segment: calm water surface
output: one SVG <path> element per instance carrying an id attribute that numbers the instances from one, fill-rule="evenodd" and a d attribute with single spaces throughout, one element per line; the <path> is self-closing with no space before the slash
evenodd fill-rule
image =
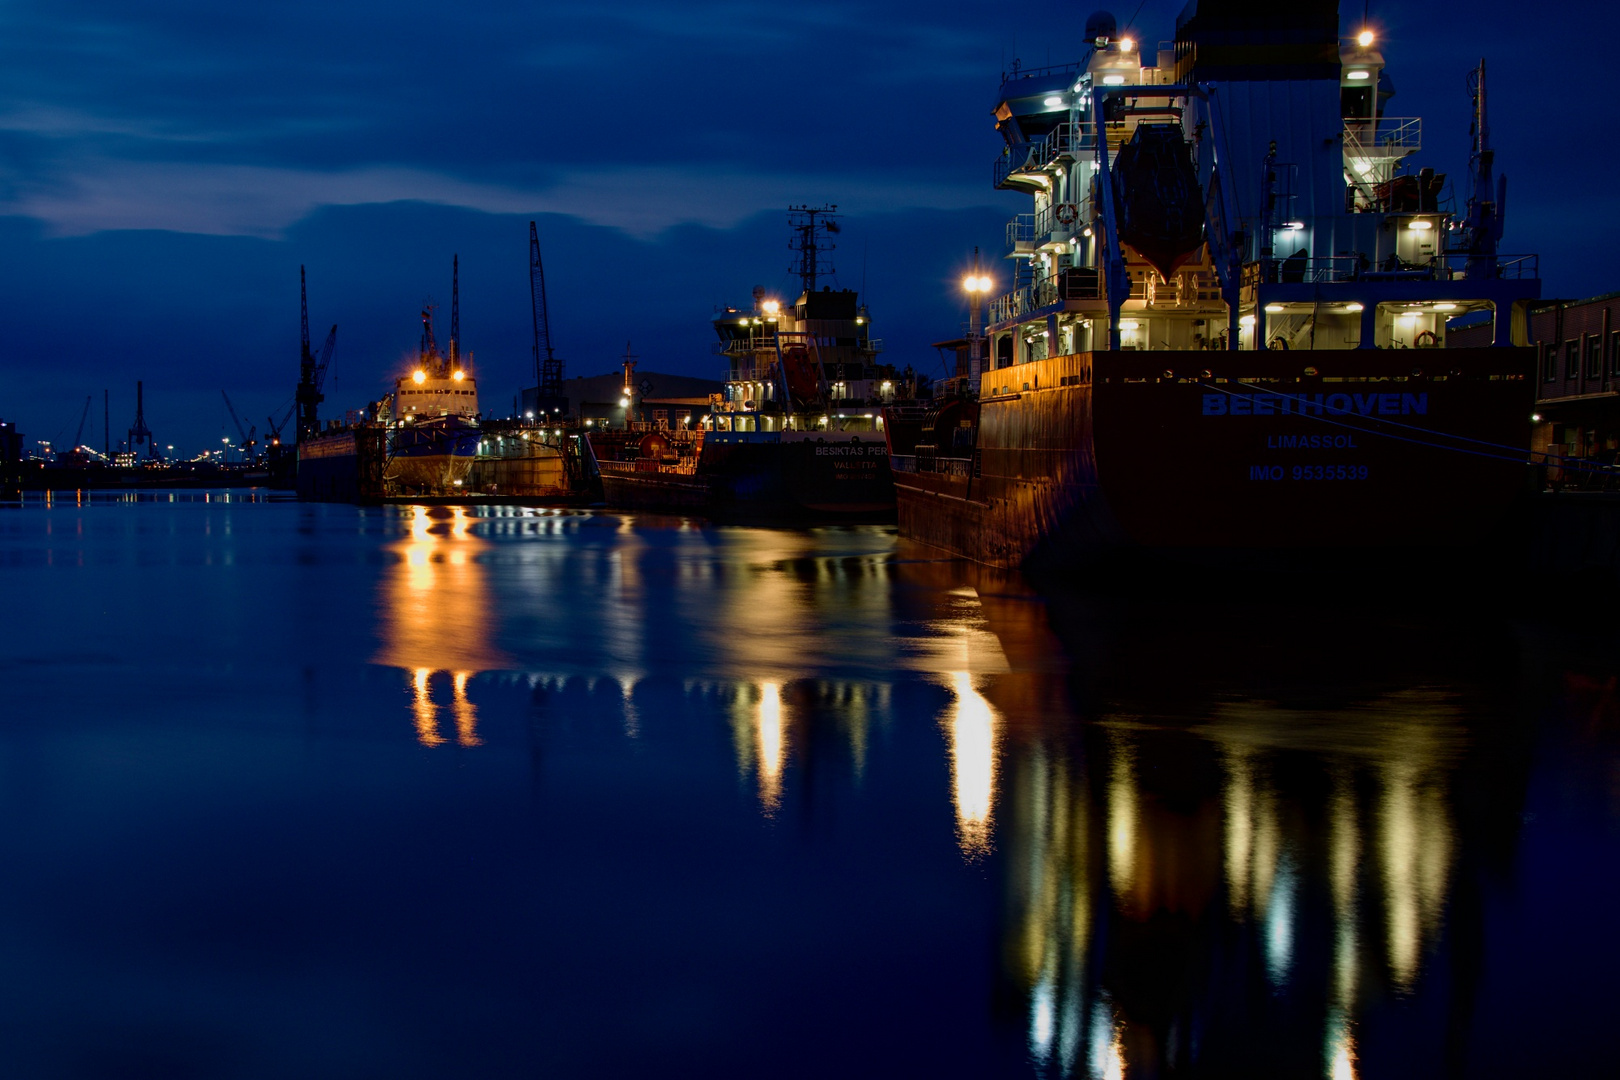
<path id="1" fill-rule="evenodd" d="M 1620 960 L 1620 713 L 1610 639 L 1421 606 L 1421 572 L 1378 595 L 1281 599 L 1274 583 L 1213 574 L 1184 601 L 1037 600 L 1014 586 L 898 546 L 891 529 L 771 531 L 602 514 L 321 506 L 189 494 L 171 501 L 63 498 L 0 509 L 0 681 L 0 1072 L 20 1077 L 995 1076 L 1013 1077 L 1587 1075 L 1611 1065 L 1612 974 Z"/>

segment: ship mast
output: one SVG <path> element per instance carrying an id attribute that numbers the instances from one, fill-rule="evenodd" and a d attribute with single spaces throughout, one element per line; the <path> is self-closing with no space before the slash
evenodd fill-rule
<path id="1" fill-rule="evenodd" d="M 1463 226 L 1463 243 L 1470 255 L 1465 273 L 1466 278 L 1492 278 L 1498 276 L 1497 247 L 1502 235 L 1506 192 L 1506 177 L 1493 177 L 1494 151 L 1490 146 L 1487 107 L 1485 62 L 1482 58 L 1477 69 L 1469 74 L 1468 84 L 1473 106 L 1470 164 L 1471 184 Z"/>
<path id="2" fill-rule="evenodd" d="M 836 273 L 830 261 L 822 258 L 837 246 L 825 238 L 830 234 L 838 234 L 841 230 L 836 219 L 836 203 L 817 207 L 802 205 L 789 207 L 790 226 L 795 234 L 788 247 L 797 253 L 797 262 L 788 269 L 801 279 L 803 293 L 815 292 L 818 277 Z"/>

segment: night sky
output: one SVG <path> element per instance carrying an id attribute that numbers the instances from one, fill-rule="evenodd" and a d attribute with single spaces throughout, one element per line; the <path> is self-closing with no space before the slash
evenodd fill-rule
<path id="1" fill-rule="evenodd" d="M 161 442 L 192 453 L 231 433 L 220 389 L 258 426 L 290 404 L 298 357 L 298 265 L 309 267 L 312 335 L 341 326 L 323 416 L 380 396 L 416 345 L 420 304 L 433 297 L 448 328 L 451 255 L 461 254 L 463 348 L 472 350 L 486 411 L 505 411 L 518 386 L 532 384 L 526 222 L 539 220 L 556 343 L 571 375 L 611 371 L 628 339 L 646 369 L 714 376 L 709 319 L 716 304 L 745 303 L 754 283 L 789 294 L 786 204 L 834 202 L 847 214 L 835 258 L 838 285 L 864 288 L 888 361 L 938 371 L 932 341 L 956 335 L 966 311 L 955 285 L 975 244 L 1000 257 L 1003 222 L 1029 200 L 988 186 L 999 143 L 989 114 L 1002 69 L 1017 56 L 1030 66 L 1078 60 L 1087 6 L 896 2 L 784 5 L 619 2 L 611 5 L 146 1 L 13 0 L 0 9 L 0 240 L 5 358 L 0 364 L 0 412 L 30 438 L 70 440 L 86 395 L 95 395 L 85 441 L 101 446 L 101 389 L 111 389 L 114 439 L 133 420 L 135 379 L 146 381 L 146 418 Z M 1541 253 L 1545 296 L 1584 296 L 1620 288 L 1607 258 L 1620 230 L 1613 211 L 1612 80 L 1601 44 L 1620 38 L 1614 6 L 1492 2 L 1374 3 L 1370 6 L 1398 92 L 1390 113 L 1425 117 L 1422 162 L 1463 180 L 1468 142 L 1467 68 L 1487 57 L 1498 167 L 1510 177 L 1505 251 Z M 1145 0 L 1112 9 L 1147 42 L 1169 38 L 1182 0 Z M 1343 25 L 1353 31 L 1361 5 L 1349 3 Z"/>

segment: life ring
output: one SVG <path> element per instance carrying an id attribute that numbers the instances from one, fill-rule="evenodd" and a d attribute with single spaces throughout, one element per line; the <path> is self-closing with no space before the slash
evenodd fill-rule
<path id="1" fill-rule="evenodd" d="M 1055 210 L 1055 217 L 1059 224 L 1066 226 L 1072 225 L 1078 220 L 1079 212 L 1077 204 L 1066 202 L 1058 204 Z"/>
<path id="2" fill-rule="evenodd" d="M 1414 347 L 1419 348 L 1431 348 L 1438 347 L 1439 343 L 1437 334 L 1433 331 L 1425 330 L 1417 335 L 1414 341 Z"/>

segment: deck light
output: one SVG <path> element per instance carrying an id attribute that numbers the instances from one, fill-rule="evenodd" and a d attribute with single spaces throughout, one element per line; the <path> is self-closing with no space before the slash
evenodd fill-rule
<path id="1" fill-rule="evenodd" d="M 1117 74 L 1110 74 L 1104 76 L 1102 81 L 1105 86 L 1118 86 L 1125 84 L 1125 76 Z"/>
<path id="2" fill-rule="evenodd" d="M 1046 107 L 1053 108 L 1062 106 L 1065 103 L 1061 95 L 1053 95 L 1044 99 L 1044 104 Z"/>
<path id="3" fill-rule="evenodd" d="M 1350 70 L 1346 75 L 1347 79 L 1353 81 L 1362 81 L 1370 79 L 1370 72 L 1364 69 Z"/>
<path id="4" fill-rule="evenodd" d="M 1139 321 L 1133 320 L 1123 320 L 1119 323 L 1121 331 L 1133 331 L 1139 329 L 1140 325 Z"/>
<path id="5" fill-rule="evenodd" d="M 1456 310 L 1458 306 L 1457 303 L 1443 302 L 1433 304 L 1433 309 L 1437 311 L 1449 311 Z"/>
<path id="6" fill-rule="evenodd" d="M 1350 313 L 1358 313 L 1364 310 L 1364 305 L 1354 302 L 1353 302 L 1346 305 L 1345 310 Z"/>
<path id="7" fill-rule="evenodd" d="M 1088 225 L 1082 229 L 1082 236 L 1090 238 L 1093 234 L 1092 228 Z"/>
<path id="8" fill-rule="evenodd" d="M 1273 303 L 1266 305 L 1264 310 L 1269 314 L 1275 314 L 1283 312 L 1284 308 L 1282 304 Z"/>
<path id="9" fill-rule="evenodd" d="M 1305 227 L 1303 221 L 1289 221 L 1284 223 L 1283 228 L 1288 231 L 1301 231 Z"/>
<path id="10" fill-rule="evenodd" d="M 626 397 L 621 397 L 618 405 L 622 408 L 627 408 L 630 403 L 629 399 Z"/>
<path id="11" fill-rule="evenodd" d="M 1120 39 L 1119 44 L 1120 51 L 1127 53 L 1132 52 L 1135 46 L 1135 42 L 1132 38 L 1127 37 Z"/>
<path id="12" fill-rule="evenodd" d="M 1254 315 L 1250 314 L 1241 316 L 1239 322 L 1241 327 L 1250 327 L 1254 326 L 1256 319 Z"/>
<path id="13" fill-rule="evenodd" d="M 414 372 L 412 377 L 414 382 L 418 384 L 424 383 L 427 377 L 425 371 L 421 369 L 419 369 Z"/>
<path id="14" fill-rule="evenodd" d="M 1417 231 L 1426 231 L 1433 229 L 1433 223 L 1427 220 L 1419 219 L 1408 222 L 1408 228 Z"/>
<path id="15" fill-rule="evenodd" d="M 454 381 L 460 382 L 465 379 L 465 371 L 458 370 L 453 373 L 452 377 Z"/>
<path id="16" fill-rule="evenodd" d="M 1542 418 L 1539 413 L 1533 413 L 1530 418 L 1532 422 L 1540 422 Z"/>
<path id="17" fill-rule="evenodd" d="M 1364 29 L 1357 35 L 1357 42 L 1360 47 L 1365 48 L 1369 47 L 1374 43 L 1375 37 L 1374 33 L 1369 29 Z"/>

